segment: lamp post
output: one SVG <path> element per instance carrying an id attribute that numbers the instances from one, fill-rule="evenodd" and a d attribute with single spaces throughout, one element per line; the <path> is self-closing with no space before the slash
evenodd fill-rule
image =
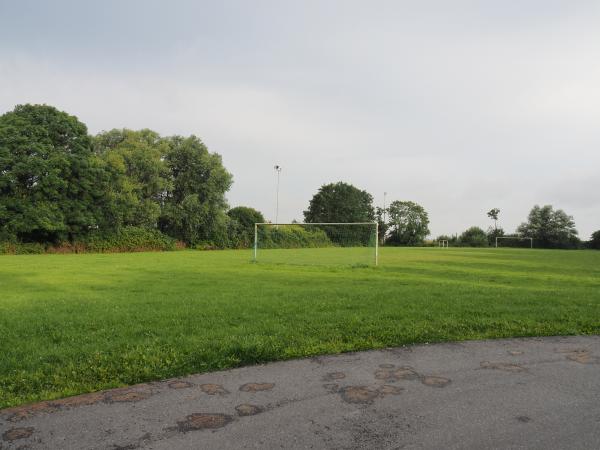
<path id="1" fill-rule="evenodd" d="M 381 243 L 383 246 L 384 242 L 386 229 L 386 200 L 387 192 L 384 191 L 383 200 L 383 235 L 381 238 Z"/>
<path id="2" fill-rule="evenodd" d="M 279 165 L 275 165 L 274 168 L 277 174 L 276 196 L 276 210 L 275 223 L 277 226 L 278 222 L 278 218 L 279 198 L 279 194 L 280 174 L 282 167 Z"/>

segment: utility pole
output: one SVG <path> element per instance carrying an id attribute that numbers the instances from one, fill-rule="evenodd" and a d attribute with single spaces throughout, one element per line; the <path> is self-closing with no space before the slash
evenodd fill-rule
<path id="1" fill-rule="evenodd" d="M 282 167 L 279 165 L 275 165 L 274 168 L 277 174 L 276 196 L 276 208 L 275 223 L 277 226 L 278 222 L 278 218 L 279 200 L 279 194 L 280 174 Z"/>

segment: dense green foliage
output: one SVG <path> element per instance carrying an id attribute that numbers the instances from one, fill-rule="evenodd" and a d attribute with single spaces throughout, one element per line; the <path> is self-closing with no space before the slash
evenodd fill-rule
<path id="1" fill-rule="evenodd" d="M 0 243 L 0 254 L 30 254 L 53 253 L 80 253 L 91 252 L 95 253 L 118 252 L 161 251 L 168 251 L 177 249 L 177 241 L 155 229 L 151 229 L 140 227 L 126 226 L 113 231 L 94 231 L 79 239 L 70 242 L 66 242 L 56 245 L 39 243 L 5 242 Z"/>
<path id="2" fill-rule="evenodd" d="M 592 234 L 591 238 L 589 242 L 589 248 L 600 250 L 600 229 Z"/>
<path id="3" fill-rule="evenodd" d="M 17 239 L 29 242 L 54 242 L 81 237 L 91 229 L 102 227 L 106 222 L 98 205 L 103 205 L 105 194 L 102 188 L 105 180 L 105 173 L 101 163 L 91 150 L 91 143 L 86 126 L 74 117 L 48 106 L 16 106 L 13 111 L 0 116 L 0 241 Z"/>
<path id="4" fill-rule="evenodd" d="M 0 242 L 6 242 L 19 249 L 29 248 L 26 244 L 40 244 L 36 248 L 58 247 L 115 248 L 115 237 L 118 242 L 117 248 L 137 248 L 141 241 L 123 228 L 134 227 L 148 230 L 150 249 L 157 248 L 152 242 L 159 232 L 166 234 L 161 239 L 166 242 L 176 240 L 192 245 L 204 244 L 222 248 L 244 240 L 244 236 L 236 236 L 237 223 L 230 223 L 225 195 L 232 183 L 232 177 L 223 166 L 220 155 L 210 152 L 197 137 L 163 137 L 150 130 L 112 130 L 93 137 L 89 136 L 85 125 L 72 116 L 46 105 L 22 105 L 0 117 Z M 98 235 L 108 239 L 102 246 L 97 243 Z M 92 239 L 99 245 L 80 245 Z M 126 245 L 122 239 L 125 235 L 132 238 Z"/>
<path id="5" fill-rule="evenodd" d="M 337 223 L 370 222 L 375 221 L 375 212 L 373 206 L 373 197 L 368 192 L 361 190 L 350 184 L 341 182 L 322 185 L 310 201 L 308 209 L 304 213 L 305 223 Z M 341 233 L 337 226 L 323 226 L 322 228 L 327 234 L 333 243 L 344 246 L 357 245 L 364 245 L 365 239 L 365 234 L 369 232 L 369 229 L 350 228 Z"/>
<path id="6" fill-rule="evenodd" d="M 580 242 L 573 218 L 560 209 L 556 210 L 550 205 L 546 205 L 542 207 L 535 205 L 530 212 L 528 218 L 527 222 L 521 224 L 516 231 L 523 236 L 532 237 L 536 247 L 547 248 L 577 248 Z"/>
<path id="7" fill-rule="evenodd" d="M 373 222 L 375 217 L 373 206 L 373 198 L 368 192 L 359 189 L 350 184 L 341 182 L 323 185 L 313 197 L 310 201 L 308 209 L 304 213 L 305 223 L 324 223 L 339 222 L 343 223 L 356 222 Z"/>
<path id="8" fill-rule="evenodd" d="M 429 233 L 428 225 L 429 221 L 428 214 L 422 206 L 412 201 L 393 201 L 388 208 L 389 220 L 387 224 L 389 228 L 386 240 L 386 244 L 397 245 L 407 245 L 409 246 L 420 245 Z"/>
<path id="9" fill-rule="evenodd" d="M 133 253 L 109 254 L 0 256 L 0 407 L 169 377 L 274 360 L 426 342 L 518 336 L 600 334 L 600 252 L 510 249 L 382 248 L 379 268 L 367 268 L 250 264 L 251 251 Z M 313 261 L 333 252 L 353 249 L 314 249 Z"/>
<path id="10" fill-rule="evenodd" d="M 464 231 L 459 237 L 458 240 L 459 245 L 469 247 L 488 247 L 488 237 L 484 230 L 478 227 L 474 226 Z"/>
<path id="11" fill-rule="evenodd" d="M 294 225 L 288 226 L 278 226 L 274 225 L 269 227 L 261 227 L 259 230 L 259 242 L 261 248 L 307 248 L 330 247 L 334 245 L 329 238 L 325 230 L 315 226 L 311 227 L 298 226 Z"/>
<path id="12" fill-rule="evenodd" d="M 227 214 L 230 219 L 230 228 L 231 226 L 230 236 L 231 246 L 234 248 L 243 248 L 252 246 L 254 239 L 254 229 L 256 223 L 265 223 L 265 219 L 261 212 L 249 207 L 239 206 L 229 210 Z"/>

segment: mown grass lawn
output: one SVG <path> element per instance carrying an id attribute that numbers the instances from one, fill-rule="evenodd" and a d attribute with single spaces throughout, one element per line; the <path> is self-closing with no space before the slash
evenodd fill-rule
<path id="1" fill-rule="evenodd" d="M 494 249 L 383 248 L 379 267 L 310 266 L 251 264 L 249 251 L 236 251 L 66 255 L 0 256 L 0 407 L 53 398 L 161 378 L 273 360 L 400 345 L 408 343 L 518 336 L 584 334 L 600 334 L 600 252 Z"/>

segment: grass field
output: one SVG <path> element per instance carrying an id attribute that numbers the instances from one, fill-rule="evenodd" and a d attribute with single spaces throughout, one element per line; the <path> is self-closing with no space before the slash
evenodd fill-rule
<path id="1" fill-rule="evenodd" d="M 600 252 L 493 249 L 383 248 L 379 267 L 304 266 L 249 263 L 250 251 L 180 252 L 123 254 L 0 256 L 0 407 L 53 398 L 144 381 L 271 360 L 423 342 L 517 336 L 583 334 L 600 334 Z"/>

